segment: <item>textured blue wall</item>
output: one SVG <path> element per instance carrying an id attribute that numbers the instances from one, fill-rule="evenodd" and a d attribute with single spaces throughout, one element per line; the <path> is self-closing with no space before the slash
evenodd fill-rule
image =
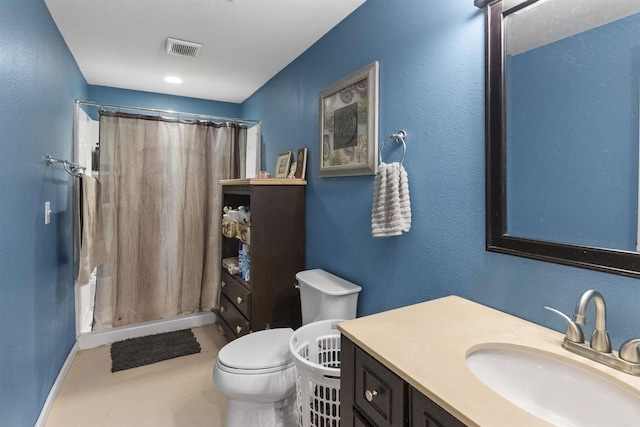
<path id="1" fill-rule="evenodd" d="M 615 346 L 640 332 L 640 319 L 636 316 L 640 292 L 639 280 L 487 252 L 484 248 L 484 29 L 482 13 L 468 1 L 443 2 L 435 0 L 370 0 L 239 107 L 242 117 L 263 119 L 264 167 L 273 170 L 278 152 L 309 146 L 307 209 L 307 266 L 324 268 L 362 285 L 359 314 L 364 315 L 450 294 L 457 294 L 561 331 L 563 325 L 541 309 L 546 303 L 570 313 L 580 292 L 591 287 L 601 290 L 607 299 L 609 327 Z M 108 103 L 129 104 L 190 111 L 201 106 L 146 101 L 148 94 L 115 94 L 120 91 L 86 86 L 42 0 L 7 0 L 0 16 L 0 102 L 4 110 L 0 118 L 0 233 L 0 316 L 3 344 L 0 348 L 0 417 L 2 425 L 29 426 L 34 424 L 51 386 L 74 341 L 74 321 L 71 249 L 70 177 L 58 167 L 46 167 L 43 158 L 46 154 L 69 158 L 72 154 L 73 99 L 82 98 Z M 399 238 L 373 239 L 370 234 L 370 211 L 374 177 L 318 178 L 318 96 L 321 89 L 377 59 L 380 63 L 380 136 L 402 129 L 408 131 L 406 167 L 409 173 L 413 216 L 413 230 Z M 43 205 L 51 199 L 54 213 L 51 226 L 43 226 Z M 215 105 L 203 114 L 226 115 L 237 107 Z"/>
<path id="2" fill-rule="evenodd" d="M 2 326 L 0 356 L 0 426 L 32 426 L 36 421 L 47 396 L 75 340 L 71 197 L 73 180 L 60 165 L 46 166 L 44 159 L 48 153 L 56 158 L 73 159 L 73 99 L 86 99 L 100 102 L 232 117 L 239 117 L 240 106 L 236 104 L 87 85 L 42 0 L 10 0 L 3 3 L 0 18 L 0 103 L 2 110 L 0 117 L 0 231 L 2 238 L 0 242 L 0 322 Z M 44 225 L 44 204 L 51 201 L 52 216 L 50 225 Z"/>
<path id="3" fill-rule="evenodd" d="M 577 244 L 635 251 L 636 243 L 638 188 L 638 112 L 640 88 L 640 40 L 637 36 L 640 25 L 640 13 L 571 37 L 509 58 L 507 75 L 511 76 L 508 89 L 508 104 L 516 106 L 518 114 L 508 114 L 508 186 L 507 190 L 509 234 Z"/>
<path id="4" fill-rule="evenodd" d="M 640 318 L 635 314 L 640 300 L 640 281 L 623 277 L 489 252 L 485 251 L 484 134 L 484 17 L 471 1 L 405 0 L 399 1 L 369 0 L 244 103 L 243 114 L 263 119 L 264 167 L 273 170 L 278 152 L 309 146 L 307 201 L 307 267 L 326 269 L 364 286 L 359 302 L 359 316 L 451 294 L 459 295 L 559 330 L 563 330 L 564 323 L 542 309 L 545 304 L 571 313 L 579 296 L 585 289 L 596 288 L 603 292 L 608 304 L 609 331 L 616 346 L 625 339 L 640 335 Z M 406 166 L 409 176 L 413 221 L 411 232 L 400 237 L 373 239 L 370 232 L 370 214 L 374 176 L 326 178 L 318 177 L 319 135 L 318 100 L 321 89 L 376 60 L 380 62 L 380 133 L 383 137 L 403 128 L 408 133 Z"/>
<path id="5" fill-rule="evenodd" d="M 114 88 L 101 86 L 89 85 L 87 100 L 104 104 L 108 104 L 132 107 L 141 107 L 189 113 L 197 113 L 205 115 L 212 115 L 230 118 L 238 118 L 240 114 L 240 104 L 206 100 L 202 99 L 190 98 L 162 94 Z M 90 108 L 86 111 L 91 112 Z"/>
<path id="6" fill-rule="evenodd" d="M 42 0 L 10 0 L 2 2 L 0 17 L 0 144 L 0 275 L 0 319 L 2 343 L 0 351 L 0 426 L 33 426 L 50 389 L 75 340 L 74 291 L 72 272 L 72 221 L 71 198 L 72 179 L 60 165 L 47 166 L 43 158 L 48 154 L 58 158 L 72 159 L 73 125 L 73 99 L 86 96 L 86 84 Z M 52 210 L 51 223 L 44 225 L 44 201 L 50 201 Z"/>

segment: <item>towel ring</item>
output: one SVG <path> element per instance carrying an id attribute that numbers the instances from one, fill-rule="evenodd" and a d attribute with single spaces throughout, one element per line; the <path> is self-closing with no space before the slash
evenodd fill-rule
<path id="1" fill-rule="evenodd" d="M 403 155 L 400 164 L 402 165 L 406 156 L 406 142 L 405 144 L 406 131 L 401 130 L 396 133 L 391 135 L 384 139 L 380 147 L 379 154 L 379 162 L 382 163 L 382 151 L 385 144 L 387 140 L 392 139 L 398 144 L 402 143 L 403 147 Z"/>

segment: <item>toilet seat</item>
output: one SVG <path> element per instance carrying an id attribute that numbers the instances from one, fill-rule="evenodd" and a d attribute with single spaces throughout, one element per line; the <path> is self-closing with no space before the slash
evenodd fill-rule
<path id="1" fill-rule="evenodd" d="M 289 349 L 289 341 L 294 331 L 290 328 L 275 328 L 252 333 L 239 338 L 227 344 L 219 351 L 216 365 L 223 371 L 239 375 L 257 375 L 286 370 L 295 363 Z"/>

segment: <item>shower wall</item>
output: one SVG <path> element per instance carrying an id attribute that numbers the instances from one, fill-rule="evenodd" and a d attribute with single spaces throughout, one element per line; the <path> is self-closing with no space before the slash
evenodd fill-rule
<path id="1" fill-rule="evenodd" d="M 85 173 L 91 174 L 92 166 L 92 152 L 97 146 L 99 139 L 99 122 L 93 119 L 77 104 L 75 105 L 74 144 L 74 161 L 82 166 L 86 167 Z M 92 328 L 96 283 L 94 271 L 88 284 L 76 284 L 75 288 L 76 322 L 76 337 L 83 333 L 90 332 Z"/>

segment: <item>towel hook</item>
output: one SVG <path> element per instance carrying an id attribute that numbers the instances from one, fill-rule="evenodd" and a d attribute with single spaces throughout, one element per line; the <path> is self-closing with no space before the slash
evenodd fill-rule
<path id="1" fill-rule="evenodd" d="M 385 144 L 387 140 L 392 139 L 398 144 L 402 143 L 403 147 L 403 155 L 400 164 L 402 165 L 406 156 L 406 142 L 405 144 L 406 132 L 403 130 L 398 131 L 398 132 L 391 135 L 384 139 L 380 147 L 379 154 L 379 162 L 382 163 L 382 151 Z"/>

